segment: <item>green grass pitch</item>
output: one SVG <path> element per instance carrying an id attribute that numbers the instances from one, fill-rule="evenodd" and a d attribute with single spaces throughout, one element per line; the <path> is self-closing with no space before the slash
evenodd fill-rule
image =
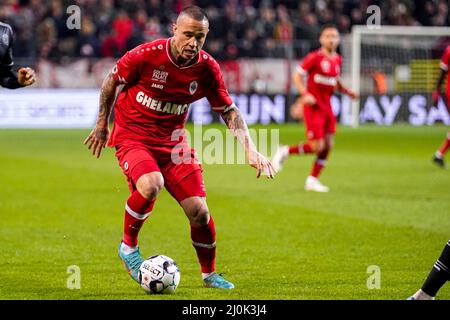
<path id="1" fill-rule="evenodd" d="M 140 237 L 141 252 L 145 256 L 164 254 L 176 259 L 181 271 L 181 282 L 175 295 L 147 295 L 127 275 L 117 255 L 122 229 L 124 204 L 128 196 L 127 184 L 110 148 L 99 160 L 92 157 L 81 143 L 90 130 L 0 130 L 0 299 L 311 299 L 405 299 L 419 288 L 450 236 L 450 171 L 438 169 L 431 162 L 432 155 L 444 138 L 447 129 L 442 126 L 416 128 L 408 126 L 383 127 L 363 126 L 359 129 L 339 128 L 333 152 L 321 180 L 333 189 L 330 194 L 314 194 L 303 191 L 304 180 L 311 168 L 313 157 L 298 157 L 289 159 L 281 173 L 273 180 L 255 178 L 255 171 L 246 165 L 204 165 L 209 209 L 215 219 L 217 234 L 217 269 L 236 285 L 236 290 L 224 291 L 203 288 L 195 252 L 190 243 L 188 222 L 177 203 L 164 190 L 160 195 L 153 214 L 143 227 Z M 296 125 L 280 126 L 280 139 L 285 144 L 295 143 L 304 138 L 303 128 Z M 80 266 L 81 273 L 81 290 L 69 290 L 66 285 L 69 274 L 66 269 L 72 265 Z M 381 288 L 368 290 L 367 279 L 372 275 L 366 271 L 370 265 L 379 266 L 381 274 Z M 439 292 L 438 299 L 450 299 L 450 284 Z"/>

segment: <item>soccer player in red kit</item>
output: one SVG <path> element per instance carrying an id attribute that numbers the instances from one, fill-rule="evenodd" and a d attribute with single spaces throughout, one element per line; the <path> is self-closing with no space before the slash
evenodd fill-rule
<path id="1" fill-rule="evenodd" d="M 195 156 L 195 151 L 187 145 L 184 128 L 190 103 L 204 97 L 208 99 L 214 111 L 220 114 L 225 123 L 245 149 L 249 164 L 257 170 L 257 178 L 263 173 L 272 179 L 274 172 L 269 161 L 256 150 L 243 117 L 231 99 L 225 87 L 218 63 L 207 53 L 201 50 L 209 30 L 209 23 L 205 12 L 199 7 L 191 6 L 182 10 L 173 26 L 174 37 L 142 44 L 124 55 L 105 79 L 101 87 L 99 116 L 95 127 L 84 142 L 97 158 L 109 139 L 108 119 L 113 105 L 115 104 L 114 123 L 108 146 L 115 147 L 119 163 L 128 180 L 131 194 L 126 203 L 123 238 L 119 248 L 119 255 L 132 278 L 138 282 L 138 271 L 142 261 L 138 246 L 138 234 L 144 222 L 152 212 L 156 198 L 163 186 L 179 202 L 190 222 L 191 239 L 200 263 L 204 286 L 217 288 L 232 289 L 234 285 L 215 272 L 216 238 L 214 223 L 206 202 L 206 193 L 202 175 L 202 168 Z M 117 88 L 124 85 L 114 104 Z"/>
<path id="2" fill-rule="evenodd" d="M 332 111 L 330 99 L 336 87 L 341 92 L 348 95 L 353 99 L 357 98 L 356 94 L 342 85 L 339 79 L 342 62 L 342 58 L 336 51 L 340 41 L 338 29 L 332 25 L 324 25 L 319 37 L 321 47 L 307 55 L 300 64 L 293 76 L 293 80 L 301 96 L 296 106 L 303 108 L 303 115 L 306 128 L 306 142 L 289 146 L 280 146 L 272 160 L 273 167 L 277 171 L 281 170 L 283 162 L 291 155 L 306 154 L 317 154 L 311 173 L 306 180 L 305 187 L 306 191 L 328 192 L 329 188 L 321 183 L 318 179 L 319 175 L 324 167 L 333 143 L 334 136 L 336 129 L 336 118 Z M 303 76 L 307 76 L 307 84 L 303 81 Z M 293 110 L 292 114 L 300 113 Z"/>
<path id="3" fill-rule="evenodd" d="M 446 97 L 446 104 L 449 111 L 450 111 L 450 75 L 449 71 L 450 59 L 450 44 L 444 52 L 440 64 L 440 74 L 437 82 L 436 89 L 432 95 L 433 105 L 437 105 L 439 99 L 441 95 L 441 87 L 447 74 Z M 433 162 L 443 168 L 447 168 L 444 160 L 444 156 L 449 148 L 450 146 L 450 131 L 448 131 L 447 135 L 445 140 L 441 146 L 435 153 L 433 157 Z"/>

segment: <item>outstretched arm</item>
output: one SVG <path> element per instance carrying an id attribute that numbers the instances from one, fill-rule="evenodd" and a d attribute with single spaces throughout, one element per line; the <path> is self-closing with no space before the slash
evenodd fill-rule
<path id="1" fill-rule="evenodd" d="M 0 65 L 0 86 L 11 89 L 15 89 L 31 85 L 36 81 L 36 77 L 35 72 L 32 68 L 28 67 L 21 67 L 17 72 L 13 71 L 13 65 L 14 65 L 12 53 L 12 49 L 10 47 L 5 54 L 4 59 Z"/>
<path id="2" fill-rule="evenodd" d="M 0 86 L 11 89 L 15 89 L 32 85 L 36 81 L 36 77 L 35 72 L 32 68 L 28 67 L 20 68 L 17 73 L 13 72 L 10 68 L 2 66 L 0 70 Z"/>
<path id="3" fill-rule="evenodd" d="M 227 108 L 225 112 L 220 115 L 229 129 L 245 149 L 246 155 L 250 165 L 257 169 L 257 177 L 259 178 L 262 172 L 268 176 L 269 178 L 273 178 L 275 172 L 269 160 L 263 155 L 258 152 L 256 147 L 251 137 L 246 123 L 242 115 L 237 107 L 234 104 Z"/>
<path id="4" fill-rule="evenodd" d="M 19 68 L 18 72 L 13 71 L 13 67 L 14 63 L 13 58 L 13 50 L 14 38 L 12 29 L 8 25 L 7 27 L 6 33 L 3 34 L 4 41 L 3 41 L 2 45 L 3 47 L 6 43 L 6 47 L 1 48 L 5 50 L 3 55 L 0 60 L 1 60 L 0 67 L 0 86 L 11 89 L 19 88 L 31 85 L 36 81 L 35 71 L 29 67 L 25 67 Z"/>
<path id="5" fill-rule="evenodd" d="M 337 85 L 337 89 L 342 93 L 347 95 L 352 99 L 356 99 L 358 98 L 358 94 L 349 89 L 345 86 L 344 86 L 340 80 L 338 80 Z"/>
<path id="6" fill-rule="evenodd" d="M 112 108 L 114 104 L 116 96 L 116 92 L 118 85 L 115 81 L 110 72 L 104 80 L 102 84 L 99 103 L 99 111 L 96 125 L 90 133 L 83 143 L 88 146 L 88 149 L 91 150 L 93 155 L 99 158 L 101 154 L 102 148 L 105 148 L 109 135 L 109 127 L 108 123 Z"/>

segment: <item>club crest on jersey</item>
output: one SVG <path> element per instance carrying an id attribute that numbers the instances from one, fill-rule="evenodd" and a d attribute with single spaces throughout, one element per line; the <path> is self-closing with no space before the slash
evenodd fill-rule
<path id="1" fill-rule="evenodd" d="M 320 64 L 321 66 L 322 71 L 325 72 L 329 72 L 330 70 L 330 62 L 326 60 L 322 60 Z"/>
<path id="2" fill-rule="evenodd" d="M 167 82 L 167 78 L 169 73 L 161 70 L 155 69 L 154 71 L 153 69 L 153 74 L 152 79 L 153 81 L 157 81 L 166 83 Z"/>
<path id="3" fill-rule="evenodd" d="M 196 81 L 192 81 L 190 84 L 189 89 L 190 94 L 193 95 L 196 91 L 198 87 L 198 83 Z"/>

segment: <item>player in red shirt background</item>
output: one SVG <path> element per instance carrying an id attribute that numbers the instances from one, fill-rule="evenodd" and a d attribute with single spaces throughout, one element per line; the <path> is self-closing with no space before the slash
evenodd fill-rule
<path id="1" fill-rule="evenodd" d="M 209 23 L 205 12 L 199 7 L 191 6 L 182 10 L 173 26 L 174 37 L 143 44 L 128 52 L 121 58 L 102 84 L 98 119 L 95 127 L 84 142 L 97 158 L 106 144 L 116 149 L 116 156 L 129 184 L 131 195 L 126 202 L 123 238 L 119 248 L 119 255 L 132 278 L 138 282 L 138 271 L 142 261 L 138 245 L 139 230 L 152 211 L 156 199 L 163 186 L 179 202 L 190 222 L 191 239 L 200 263 L 204 286 L 209 287 L 232 289 L 234 285 L 215 272 L 216 238 L 214 223 L 206 202 L 206 192 L 202 175 L 202 168 L 195 155 L 195 150 L 191 149 L 186 142 L 184 128 L 189 104 L 206 96 L 214 110 L 220 114 L 225 123 L 244 147 L 249 164 L 257 170 L 257 178 L 263 173 L 272 179 L 274 172 L 269 161 L 256 150 L 243 117 L 231 99 L 224 85 L 219 65 L 209 54 L 201 50 L 209 30 Z M 113 130 L 109 139 L 108 121 L 113 104 L 115 105 Z M 115 104 L 116 91 L 123 84 Z"/>
<path id="2" fill-rule="evenodd" d="M 280 146 L 272 159 L 272 163 L 276 171 L 280 170 L 284 161 L 291 155 L 306 154 L 317 154 L 312 170 L 305 183 L 306 191 L 328 192 L 329 188 L 321 183 L 318 179 L 319 175 L 324 167 L 330 151 L 333 145 L 334 136 L 336 129 L 336 119 L 331 107 L 331 96 L 336 88 L 341 92 L 348 95 L 353 99 L 357 98 L 356 94 L 342 85 L 339 79 L 342 63 L 342 58 L 336 51 L 340 41 L 339 33 L 336 27 L 332 25 L 326 25 L 322 27 L 319 40 L 322 47 L 307 55 L 300 64 L 293 76 L 294 83 L 301 96 L 291 114 L 298 114 L 302 111 L 296 108 L 302 108 L 306 131 L 306 142 L 289 146 Z M 307 84 L 303 81 L 303 76 L 307 76 Z"/>
<path id="3" fill-rule="evenodd" d="M 436 88 L 432 95 L 433 105 L 437 105 L 439 99 L 441 95 L 441 87 L 447 74 L 446 97 L 446 104 L 449 111 L 450 111 L 450 75 L 449 71 L 450 59 L 450 44 L 444 52 L 440 64 L 440 74 L 437 83 Z M 448 150 L 450 146 L 450 130 L 447 134 L 446 138 L 441 146 L 435 153 L 433 157 L 433 162 L 443 168 L 447 168 L 444 160 L 444 156 Z"/>

